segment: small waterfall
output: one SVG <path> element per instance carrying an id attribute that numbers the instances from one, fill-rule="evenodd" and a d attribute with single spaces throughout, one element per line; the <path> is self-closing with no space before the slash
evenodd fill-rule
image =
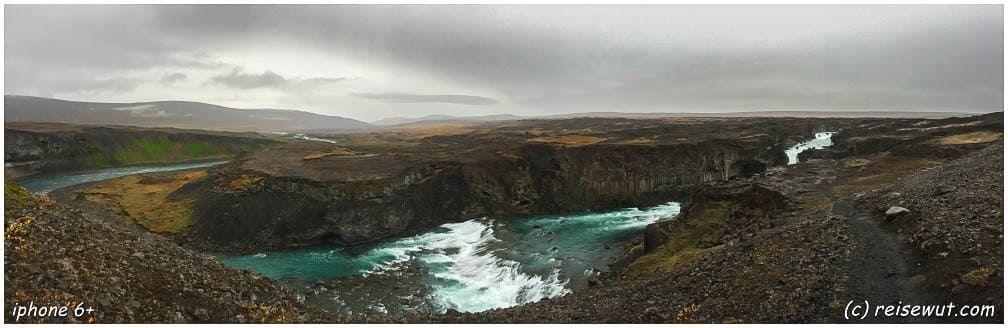
<path id="1" fill-rule="evenodd" d="M 800 143 L 790 148 L 785 151 L 788 158 L 788 165 L 793 165 L 799 163 L 798 154 L 808 149 L 822 149 L 829 146 L 832 146 L 831 136 L 836 132 L 817 132 L 813 139 Z"/>

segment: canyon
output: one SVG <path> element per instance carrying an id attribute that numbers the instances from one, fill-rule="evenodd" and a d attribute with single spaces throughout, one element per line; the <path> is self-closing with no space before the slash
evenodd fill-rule
<path id="1" fill-rule="evenodd" d="M 20 248 L 17 268 L 5 273 L 15 290 L 27 289 L 22 273 L 67 262 L 40 258 L 35 240 L 53 230 L 80 229 L 93 221 L 103 239 L 90 241 L 116 253 L 127 252 L 114 239 L 127 238 L 143 245 L 174 244 L 163 251 L 144 246 L 140 254 L 171 268 L 171 257 L 185 259 L 181 293 L 197 288 L 214 292 L 197 307 L 176 306 L 175 310 L 144 317 L 136 314 L 172 297 L 143 294 L 121 285 L 115 292 L 138 300 L 137 309 L 109 314 L 100 321 L 301 322 L 836 322 L 836 301 L 853 297 L 884 297 L 879 291 L 996 305 L 1000 271 L 997 219 L 1004 217 L 987 201 L 959 204 L 976 194 L 962 183 L 976 184 L 984 194 L 991 190 L 999 163 L 1004 117 L 999 113 L 973 117 L 940 119 L 806 118 L 695 118 L 649 119 L 590 118 L 422 125 L 367 132 L 289 137 L 249 135 L 245 142 L 269 144 L 247 152 L 235 151 L 225 164 L 173 172 L 149 173 L 87 183 L 53 191 L 48 198 L 35 198 L 8 186 L 9 245 Z M 447 238 L 455 243 L 488 238 L 499 256 L 515 250 L 501 244 L 539 237 L 529 252 L 554 242 L 542 229 L 561 229 L 565 221 L 617 213 L 636 213 L 672 201 L 682 203 L 682 214 L 652 219 L 636 236 L 606 242 L 606 268 L 590 268 L 570 292 L 550 292 L 547 299 L 499 303 L 514 307 L 467 313 L 443 307 L 433 313 L 408 311 L 416 305 L 396 306 L 399 296 L 418 301 L 443 293 L 425 288 L 413 261 L 386 274 L 350 275 L 313 281 L 280 279 L 279 285 L 258 285 L 271 279 L 239 268 L 224 268 L 207 254 L 253 260 L 324 246 L 339 251 Z M 952 203 L 976 214 L 960 216 L 983 229 L 956 229 L 917 211 L 936 176 L 914 174 L 941 165 L 957 167 L 933 172 L 976 172 L 939 191 Z M 854 255 L 856 251 L 921 263 L 920 268 L 888 272 Z M 791 166 L 785 150 L 825 131 L 835 131 L 827 148 L 803 150 Z M 882 222 L 887 205 L 910 207 L 914 218 Z M 468 247 L 418 244 L 418 250 L 445 257 Z M 325 301 L 334 295 L 359 297 L 350 313 Z M 921 222 L 924 229 L 910 241 L 884 229 L 910 229 Z M 867 233 L 891 240 L 892 249 L 866 247 Z M 213 282 L 207 271 L 246 272 L 224 283 Z M 105 278 L 84 273 L 73 276 L 75 283 L 110 284 Z M 43 291 L 56 291 L 67 277 L 46 276 Z M 379 303 L 355 291 L 388 288 Z M 75 293 L 101 298 L 100 291 L 73 286 Z M 943 240 L 973 240 L 980 248 L 967 243 L 934 247 Z M 47 244 L 63 245 L 67 234 L 45 237 Z M 859 280 L 881 283 L 878 289 L 857 289 Z M 256 285 L 256 298 L 233 286 Z M 128 261 L 112 265 L 121 272 L 135 269 Z M 928 251 L 902 250 L 901 245 L 912 242 Z M 497 264 L 530 275 L 511 264 L 506 256 Z M 903 279 L 915 282 L 910 290 L 894 287 Z M 857 223 L 864 217 L 881 222 L 878 227 Z M 464 309 L 485 309 L 484 305 L 457 305 Z M 773 314 L 759 309 L 768 306 L 783 309 Z M 445 229 L 468 237 L 448 238 Z M 101 264 L 106 255 L 86 259 Z M 918 198 L 902 200 L 896 194 L 908 194 Z M 906 176 L 916 183 L 897 185 Z M 225 304 L 230 310 L 206 311 Z M 267 294 L 272 306 L 258 302 Z"/>

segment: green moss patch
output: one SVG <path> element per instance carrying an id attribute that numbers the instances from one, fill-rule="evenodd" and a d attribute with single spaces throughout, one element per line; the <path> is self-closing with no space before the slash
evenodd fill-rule
<path id="1" fill-rule="evenodd" d="M 193 157 L 204 157 L 211 156 L 228 154 L 228 151 L 224 148 L 209 144 L 197 142 L 190 142 L 182 145 L 181 150 L 182 154 L 186 156 Z"/>
<path id="2" fill-rule="evenodd" d="M 111 164 L 109 158 L 104 154 L 100 153 L 96 153 L 91 156 L 91 162 L 93 166 L 100 168 L 109 167 Z"/>
<path id="3" fill-rule="evenodd" d="M 26 189 L 15 183 L 6 181 L 4 182 L 5 188 L 4 192 L 5 208 L 5 212 L 17 210 L 27 207 L 36 205 L 35 198 Z"/>
<path id="4" fill-rule="evenodd" d="M 717 202 L 703 208 L 700 214 L 689 220 L 668 222 L 666 227 L 662 227 L 666 237 L 664 244 L 640 257 L 628 266 L 626 272 L 630 274 L 651 273 L 657 270 L 666 271 L 671 271 L 680 265 L 691 261 L 715 250 L 719 249 L 724 245 L 708 246 L 704 239 L 717 233 L 728 226 L 724 219 L 732 206 L 730 202 Z"/>

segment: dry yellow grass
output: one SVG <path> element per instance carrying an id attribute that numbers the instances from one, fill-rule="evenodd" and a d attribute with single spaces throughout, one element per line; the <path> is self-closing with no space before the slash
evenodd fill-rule
<path id="1" fill-rule="evenodd" d="M 856 136 L 846 139 L 851 142 L 859 142 L 872 139 L 889 138 L 893 138 L 898 139 L 905 140 L 909 138 L 909 136 L 887 135 L 874 135 L 870 136 Z"/>
<path id="2" fill-rule="evenodd" d="M 229 186 L 233 189 L 237 189 L 247 185 L 253 184 L 259 182 L 264 178 L 260 177 L 251 178 L 247 175 L 243 174 L 229 182 Z"/>
<path id="3" fill-rule="evenodd" d="M 477 122 L 435 122 L 433 123 L 419 123 L 412 125 L 404 126 L 400 126 L 385 128 L 384 131 L 388 131 L 409 134 L 410 137 L 418 139 L 438 135 L 455 135 L 471 133 L 480 127 L 481 123 Z"/>
<path id="4" fill-rule="evenodd" d="M 939 164 L 939 160 L 905 157 L 883 153 L 883 154 L 866 158 L 857 158 L 845 160 L 843 164 L 843 170 L 837 178 L 837 182 L 833 187 L 833 194 L 838 196 L 846 196 L 874 188 L 879 185 L 893 182 L 898 178 L 915 172 L 921 169 Z"/>
<path id="5" fill-rule="evenodd" d="M 898 130 L 903 131 L 914 131 L 912 130 L 921 131 L 929 131 L 939 129 L 946 129 L 960 127 L 964 127 L 978 125 L 984 121 L 974 121 L 972 122 L 962 123 L 950 124 L 941 126 L 937 126 L 924 128 L 902 128 Z M 918 125 L 917 123 L 913 125 Z"/>
<path id="6" fill-rule="evenodd" d="M 842 164 L 844 168 L 854 168 L 863 167 L 871 163 L 871 161 L 867 159 L 861 158 L 856 158 L 854 159 L 848 159 L 843 161 Z"/>
<path id="7" fill-rule="evenodd" d="M 136 223 L 151 231 L 158 232 L 176 233 L 188 227 L 191 214 L 192 199 L 168 200 L 169 194 L 189 182 L 206 176 L 206 171 L 186 171 L 167 176 L 170 178 L 150 183 L 141 183 L 142 175 L 133 175 L 105 181 L 98 184 L 90 190 L 85 191 L 85 196 L 88 200 L 98 202 L 109 202 L 115 204 L 123 211 Z"/>
<path id="8" fill-rule="evenodd" d="M 619 144 L 654 144 L 655 140 L 651 138 L 643 137 L 638 137 L 638 138 L 620 141 Z"/>
<path id="9" fill-rule="evenodd" d="M 521 158 L 518 154 L 513 151 L 509 150 L 504 150 L 500 151 L 498 151 L 495 155 L 513 162 L 516 161 L 520 160 Z"/>
<path id="10" fill-rule="evenodd" d="M 978 143 L 985 143 L 995 141 L 1002 137 L 1002 133 L 986 131 L 980 131 L 978 132 L 974 132 L 949 136 L 938 139 L 937 143 L 943 145 L 971 144 Z"/>
<path id="11" fill-rule="evenodd" d="M 563 135 L 559 136 L 542 136 L 530 139 L 527 141 L 535 142 L 555 143 L 570 147 L 582 146 L 601 142 L 606 140 L 606 138 L 584 135 Z"/>
<path id="12" fill-rule="evenodd" d="M 739 139 L 749 139 L 756 138 L 765 137 L 768 135 L 764 133 L 759 133 L 757 134 L 753 134 L 740 137 Z"/>
<path id="13" fill-rule="evenodd" d="M 354 155 L 354 151 L 338 148 L 327 151 L 319 152 L 307 155 L 303 157 L 303 160 L 312 160 L 330 156 L 341 156 Z"/>

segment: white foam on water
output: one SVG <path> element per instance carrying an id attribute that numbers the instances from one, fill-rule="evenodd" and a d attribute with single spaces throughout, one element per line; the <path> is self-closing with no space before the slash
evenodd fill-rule
<path id="1" fill-rule="evenodd" d="M 668 202 L 668 203 L 649 208 L 642 209 L 638 208 L 628 208 L 616 211 L 600 213 L 583 214 L 564 217 L 559 217 L 552 220 L 574 223 L 588 222 L 592 223 L 596 223 L 600 230 L 607 231 L 616 230 L 635 229 L 640 228 L 663 219 L 671 218 L 677 216 L 681 210 L 681 204 L 676 202 Z"/>
<path id="2" fill-rule="evenodd" d="M 458 223 L 445 224 L 427 233 L 386 243 L 357 256 L 372 264 L 372 268 L 363 274 L 367 275 L 391 273 L 402 268 L 406 262 L 415 261 L 424 268 L 430 281 L 428 297 L 437 310 L 444 311 L 450 308 L 462 312 L 474 312 L 510 307 L 564 295 L 572 291 L 566 286 L 570 281 L 561 277 L 561 269 L 567 259 L 556 258 L 558 251 L 554 248 L 543 249 L 531 254 L 537 260 L 549 257 L 546 267 L 531 272 L 518 261 L 502 257 L 507 250 L 507 245 L 496 237 L 494 227 L 502 227 L 492 220 L 481 218 Z M 587 227 L 596 231 L 609 231 L 629 229 L 640 229 L 649 224 L 678 215 L 681 209 L 679 203 L 671 202 L 646 209 L 630 208 L 602 213 L 589 213 L 544 219 L 543 224 L 557 224 L 549 226 Z M 311 254 L 315 261 L 326 262 L 341 259 L 330 251 Z M 587 270 L 584 275 L 598 274 L 593 270 Z"/>
<path id="3" fill-rule="evenodd" d="M 539 300 L 564 295 L 570 291 L 564 285 L 568 282 L 560 280 L 558 266 L 547 277 L 523 272 L 519 262 L 498 258 L 490 248 L 491 244 L 499 241 L 493 234 L 492 223 L 479 220 L 471 220 L 466 222 L 442 225 L 450 231 L 432 240 L 427 246 L 431 252 L 426 253 L 418 258 L 424 262 L 444 269 L 431 272 L 438 282 L 432 285 L 431 299 L 445 309 L 452 308 L 461 312 L 476 312 L 490 309 L 509 307 Z"/>
<path id="4" fill-rule="evenodd" d="M 298 139 L 321 142 L 336 144 L 338 142 L 328 139 L 313 137 L 309 136 L 311 135 L 303 134 L 299 134 L 294 134 L 293 138 Z"/>
<path id="5" fill-rule="evenodd" d="M 364 276 L 375 274 L 380 274 L 397 270 L 405 263 L 413 259 L 415 253 L 422 251 L 426 240 L 429 239 L 429 235 L 434 233 L 430 233 L 422 235 L 402 239 L 385 246 L 372 249 L 363 256 L 375 259 L 379 259 L 391 257 L 391 259 L 383 261 L 379 261 L 374 264 L 373 268 L 365 272 Z"/>
<path id="6" fill-rule="evenodd" d="M 404 263 L 415 258 L 424 264 L 435 282 L 431 286 L 430 299 L 443 310 L 450 308 L 463 312 L 475 312 L 498 308 L 503 308 L 563 295 L 571 291 L 564 286 L 568 282 L 559 278 L 559 263 L 549 275 L 544 276 L 523 272 L 521 264 L 515 261 L 498 258 L 490 246 L 500 241 L 493 235 L 493 222 L 485 219 L 475 219 L 464 222 L 445 224 L 439 230 L 409 238 L 405 238 L 369 252 L 385 255 L 392 255 L 392 259 L 375 265 L 367 274 L 376 274 L 395 270 Z"/>
<path id="7" fill-rule="evenodd" d="M 790 148 L 785 151 L 788 158 L 788 165 L 796 164 L 800 161 L 798 159 L 798 154 L 807 149 L 822 149 L 829 146 L 832 146 L 831 136 L 836 132 L 817 132 L 813 139 L 800 143 Z"/>

